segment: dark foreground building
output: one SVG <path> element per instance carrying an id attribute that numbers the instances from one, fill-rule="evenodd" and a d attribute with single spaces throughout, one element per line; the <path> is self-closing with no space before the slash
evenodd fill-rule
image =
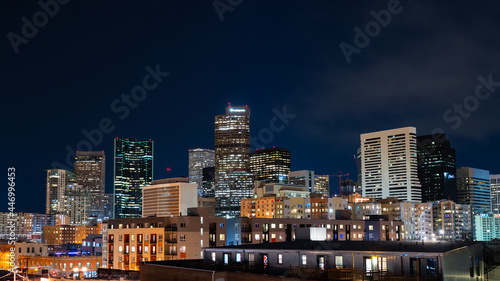
<path id="1" fill-rule="evenodd" d="M 366 241 L 352 242 L 317 241 L 294 241 L 290 242 L 209 248 L 204 249 L 203 260 L 148 262 L 141 265 L 141 280 L 148 281 L 160 280 L 165 276 L 169 276 L 174 280 L 288 280 L 294 278 L 305 280 L 468 280 L 499 280 L 491 275 L 498 274 L 498 268 L 492 265 L 491 255 L 485 255 L 485 247 L 482 243 L 466 242 L 435 242 L 431 243 L 413 242 Z"/>

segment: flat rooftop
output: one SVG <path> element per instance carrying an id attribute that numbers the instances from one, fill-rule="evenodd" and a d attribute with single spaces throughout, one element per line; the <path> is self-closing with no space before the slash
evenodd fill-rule
<path id="1" fill-rule="evenodd" d="M 307 241 L 295 241 L 260 244 L 253 244 L 232 246 L 228 246 L 213 248 L 206 248 L 206 250 L 227 249 L 249 249 L 288 250 L 321 250 L 344 251 L 376 251 L 399 252 L 430 252 L 443 253 L 452 250 L 481 243 L 468 241 L 466 242 L 446 242 L 448 241 L 433 242 L 397 241 L 313 241 Z"/>

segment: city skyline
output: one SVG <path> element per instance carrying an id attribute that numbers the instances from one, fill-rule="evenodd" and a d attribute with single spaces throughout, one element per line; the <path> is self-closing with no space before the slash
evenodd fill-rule
<path id="1" fill-rule="evenodd" d="M 283 9 L 283 4 L 260 1 L 245 1 L 231 12 L 225 12 L 223 22 L 210 1 L 194 7 L 186 3 L 131 4 L 118 7 L 112 3 L 70 3 L 60 6 L 59 12 L 15 53 L 7 37 L 10 32 L 22 36 L 23 16 L 32 21 L 33 14 L 41 9 L 37 3 L 7 3 L 1 18 L 4 41 L 0 46 L 5 75 L 1 77 L 6 93 L 1 113 L 9 136 L 4 139 L 5 154 L 0 161 L 4 167 L 17 167 L 16 183 L 22 192 L 35 193 L 44 186 L 44 170 L 52 168 L 54 162 L 60 163 L 62 168 L 72 170 L 66 160 L 75 157 L 67 150 L 105 151 L 108 156 L 106 171 L 112 171 L 113 138 L 154 139 L 157 143 L 154 178 L 187 176 L 186 150 L 197 147 L 213 148 L 213 118 L 227 103 L 246 104 L 252 108 L 251 132 L 256 144 L 288 148 L 293 154 L 292 170 L 313 170 L 320 174 L 349 173 L 354 181 L 357 168 L 352 156 L 359 146 L 359 133 L 409 126 L 417 127 L 419 135 L 431 134 L 435 128 L 442 128 L 457 151 L 457 166 L 478 167 L 499 175 L 500 169 L 495 161 L 500 155 L 496 145 L 500 139 L 498 107 L 499 102 L 498 89 L 476 105 L 473 98 L 478 87 L 482 98 L 500 81 L 498 70 L 498 42 L 492 37 L 500 20 L 496 13 L 497 3 L 492 1 L 471 4 L 463 1 L 448 5 L 431 1 L 415 1 L 402 4 L 403 10 L 385 27 L 358 53 L 351 54 L 349 63 L 338 45 L 342 42 L 354 46 L 355 26 L 363 30 L 366 24 L 374 20 L 371 11 L 377 12 L 387 8 L 387 2 L 341 3 L 304 3 L 292 1 Z M 17 210 L 43 212 L 44 205 L 35 199 L 27 196 L 16 203 Z M 131 91 L 149 76 L 147 96 L 124 101 L 122 95 L 131 97 Z M 108 173 L 105 192 L 112 192 L 112 175 Z M 7 200 L 2 199 L 2 210 L 7 210 Z M 96 18 L 89 24 L 88 14 L 94 14 Z"/>

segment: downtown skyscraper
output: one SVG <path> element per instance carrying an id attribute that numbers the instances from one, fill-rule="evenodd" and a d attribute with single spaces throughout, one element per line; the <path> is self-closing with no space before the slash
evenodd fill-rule
<path id="1" fill-rule="evenodd" d="M 250 158 L 250 169 L 255 178 L 255 180 L 262 181 L 269 183 L 288 183 L 288 174 L 290 171 L 290 154 L 289 150 L 285 148 L 273 147 L 274 148 L 262 149 L 258 149 L 252 152 Z"/>
<path id="2" fill-rule="evenodd" d="M 105 192 L 105 156 L 104 151 L 77 151 L 76 154 L 74 166 L 74 171 L 77 175 L 77 181 L 83 191 L 87 194 L 89 202 L 89 206 L 87 219 L 92 223 L 94 223 L 103 219 L 104 206 L 102 204 L 103 197 Z"/>
<path id="3" fill-rule="evenodd" d="M 235 107 L 227 106 L 225 115 L 217 115 L 215 118 L 215 212 L 216 216 L 229 218 L 238 217 L 240 214 L 241 199 L 252 197 L 253 191 L 253 177 L 250 171 L 250 111 L 248 107 Z"/>
<path id="4" fill-rule="evenodd" d="M 422 188 L 422 202 L 428 202 L 446 199 L 456 202 L 457 198 L 456 185 L 456 166 L 455 149 L 451 148 L 450 142 L 446 138 L 446 134 L 436 134 L 432 135 L 417 136 L 418 149 L 418 170 L 419 178 Z"/>
<path id="5" fill-rule="evenodd" d="M 202 191 L 203 175 L 203 169 L 206 168 L 215 166 L 215 161 L 214 150 L 196 148 L 198 149 L 189 149 L 189 183 L 195 183 L 198 187 L 198 197 L 201 197 L 203 193 Z"/>
<path id="6" fill-rule="evenodd" d="M 490 174 L 488 170 L 466 167 L 457 168 L 457 203 L 470 205 L 472 214 L 485 214 L 491 212 L 491 197 Z"/>
<path id="7" fill-rule="evenodd" d="M 361 149 L 362 195 L 365 197 L 369 196 L 377 198 L 397 197 L 399 200 L 421 202 L 421 188 L 418 177 L 417 158 L 417 145 L 416 128 L 412 127 L 405 127 L 396 129 L 368 133 L 360 135 Z"/>
<path id="8" fill-rule="evenodd" d="M 153 165 L 154 143 L 152 140 L 141 141 L 134 139 L 126 139 L 116 138 L 114 141 L 114 218 L 138 218 L 142 217 L 142 187 L 150 184 L 153 179 Z"/>

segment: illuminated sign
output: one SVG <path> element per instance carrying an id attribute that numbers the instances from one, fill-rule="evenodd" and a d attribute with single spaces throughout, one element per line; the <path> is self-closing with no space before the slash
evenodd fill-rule
<path id="1" fill-rule="evenodd" d="M 241 113 L 246 111 L 246 109 L 240 109 L 234 108 L 230 108 L 229 110 L 230 112 Z"/>

